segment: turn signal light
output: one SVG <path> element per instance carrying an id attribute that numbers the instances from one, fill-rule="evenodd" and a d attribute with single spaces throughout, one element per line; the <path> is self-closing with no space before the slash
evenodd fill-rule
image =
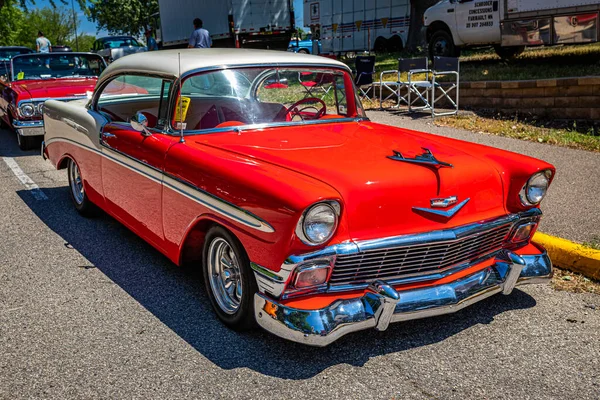
<path id="1" fill-rule="evenodd" d="M 297 289 L 300 289 L 318 286 L 326 283 L 330 273 L 331 269 L 330 264 L 314 264 L 301 268 L 296 274 L 296 278 L 293 286 Z"/>
<path id="2" fill-rule="evenodd" d="M 538 224 L 534 222 L 530 222 L 522 225 L 517 228 L 514 233 L 511 239 L 511 243 L 518 243 L 526 241 L 533 235 Z"/>

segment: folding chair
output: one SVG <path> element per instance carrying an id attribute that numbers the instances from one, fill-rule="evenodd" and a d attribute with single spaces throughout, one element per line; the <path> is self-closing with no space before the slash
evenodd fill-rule
<path id="1" fill-rule="evenodd" d="M 380 109 L 383 109 L 383 102 L 395 97 L 397 105 L 391 108 L 399 108 L 401 101 L 407 102 L 405 98 L 401 96 L 401 89 L 405 87 L 405 83 L 401 81 L 401 76 L 399 70 L 387 70 L 381 72 L 380 77 L 379 83 L 380 105 Z M 395 81 L 384 81 L 384 75 L 390 75 L 395 74 L 397 78 Z M 383 93 L 384 89 L 388 89 L 390 93 L 383 99 Z"/>
<path id="2" fill-rule="evenodd" d="M 434 66 L 432 74 L 432 86 L 431 90 L 432 94 L 432 117 L 447 115 L 453 115 L 458 113 L 459 93 L 459 72 L 460 64 L 458 58 L 444 57 L 436 57 L 434 59 Z M 439 113 L 435 111 L 435 103 L 444 97 L 450 104 L 452 108 L 452 111 L 440 112 Z M 452 76 L 456 79 L 451 81 L 451 85 L 442 85 L 435 79 L 442 76 Z M 450 93 L 454 90 L 454 100 Z M 437 98 L 436 96 L 436 92 L 441 92 Z"/>
<path id="3" fill-rule="evenodd" d="M 430 90 L 432 86 L 432 82 L 430 80 L 431 71 L 429 68 L 427 56 L 422 58 L 404 59 L 399 60 L 399 73 L 407 72 L 407 80 L 406 85 L 408 89 L 408 93 L 406 97 L 406 102 L 408 106 L 408 111 L 412 112 L 416 110 L 429 110 L 432 108 L 430 100 Z M 425 80 L 413 80 L 413 75 L 425 74 Z M 420 101 L 424 105 L 418 106 L 414 104 Z M 415 96 L 413 100 L 413 95 Z"/>
<path id="4" fill-rule="evenodd" d="M 375 56 L 357 56 L 355 60 L 355 78 L 354 82 L 356 86 L 360 92 L 360 98 L 363 99 L 368 98 L 370 90 L 374 90 L 373 81 L 373 76 L 375 73 Z M 369 86 L 365 89 L 364 88 L 365 86 Z"/>
<path id="5" fill-rule="evenodd" d="M 308 71 L 298 72 L 298 79 L 301 85 L 303 86 L 307 93 L 307 96 L 313 97 L 317 97 L 316 91 L 322 92 L 320 97 L 322 101 L 329 95 L 332 88 L 332 86 L 335 82 L 335 78 L 333 74 L 327 73 L 316 73 Z M 315 79 L 310 79 L 313 75 Z"/>

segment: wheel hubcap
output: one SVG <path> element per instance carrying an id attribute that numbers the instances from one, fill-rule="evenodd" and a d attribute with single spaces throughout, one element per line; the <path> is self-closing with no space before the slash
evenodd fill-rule
<path id="1" fill-rule="evenodd" d="M 436 55 L 446 55 L 448 46 L 446 40 L 440 40 L 436 42 L 434 47 Z"/>
<path id="2" fill-rule="evenodd" d="M 239 262 L 230 244 L 224 239 L 220 238 L 216 238 L 211 243 L 208 254 L 208 268 L 211 290 L 220 308 L 228 314 L 233 314 L 239 309 L 242 296 L 242 287 L 241 270 L 239 266 Z"/>
<path id="3" fill-rule="evenodd" d="M 71 161 L 69 165 L 70 166 L 69 170 L 70 178 L 70 184 L 73 196 L 77 204 L 82 204 L 84 197 L 84 190 L 82 181 L 79 169 L 77 165 L 74 161 Z"/>

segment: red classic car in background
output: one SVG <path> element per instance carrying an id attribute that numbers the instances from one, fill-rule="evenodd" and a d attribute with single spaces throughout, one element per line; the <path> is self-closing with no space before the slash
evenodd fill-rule
<path id="1" fill-rule="evenodd" d="M 0 121 L 16 131 L 20 148 L 24 151 L 33 147 L 36 137 L 43 136 L 42 106 L 47 99 L 56 99 L 66 101 L 85 98 L 93 91 L 98 77 L 105 67 L 105 63 L 100 56 L 88 53 L 52 53 L 46 54 L 32 53 L 14 56 L 10 61 L 10 69 L 0 82 Z"/>
<path id="2" fill-rule="evenodd" d="M 347 65 L 317 56 L 268 51 L 196 49 L 135 54 L 113 62 L 101 77 L 91 100 L 65 103 L 48 100 L 44 108 L 45 132 L 42 155 L 59 169 L 67 168 L 73 205 L 83 215 L 92 215 L 101 207 L 178 264 L 191 264 L 203 269 L 208 295 L 218 317 L 231 328 L 246 329 L 257 324 L 280 337 L 322 347 L 350 332 L 370 328 L 385 330 L 389 323 L 453 312 L 496 293 L 510 294 L 516 285 L 548 281 L 553 269 L 545 250 L 530 242 L 541 216 L 539 206 L 556 171 L 551 165 L 540 160 L 476 144 L 370 122 L 363 111 Z"/>

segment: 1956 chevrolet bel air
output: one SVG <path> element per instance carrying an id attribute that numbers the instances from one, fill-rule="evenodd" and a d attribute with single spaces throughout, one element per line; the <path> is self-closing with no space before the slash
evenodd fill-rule
<path id="1" fill-rule="evenodd" d="M 364 113 L 347 66 L 331 59 L 287 52 L 207 49 L 139 53 L 115 61 L 102 73 L 91 99 L 72 102 L 46 101 L 44 109 L 45 138 L 42 155 L 59 169 L 67 168 L 73 206 L 84 216 L 103 209 L 177 263 L 201 266 L 207 291 L 218 318 L 234 329 L 249 329 L 257 324 L 279 337 L 322 347 L 350 332 L 370 328 L 385 330 L 389 323 L 450 313 L 497 293 L 510 294 L 516 285 L 548 281 L 552 274 L 552 265 L 544 249 L 530 242 L 541 218 L 540 204 L 556 171 L 553 166 L 540 160 L 476 144 L 370 122 Z"/>

